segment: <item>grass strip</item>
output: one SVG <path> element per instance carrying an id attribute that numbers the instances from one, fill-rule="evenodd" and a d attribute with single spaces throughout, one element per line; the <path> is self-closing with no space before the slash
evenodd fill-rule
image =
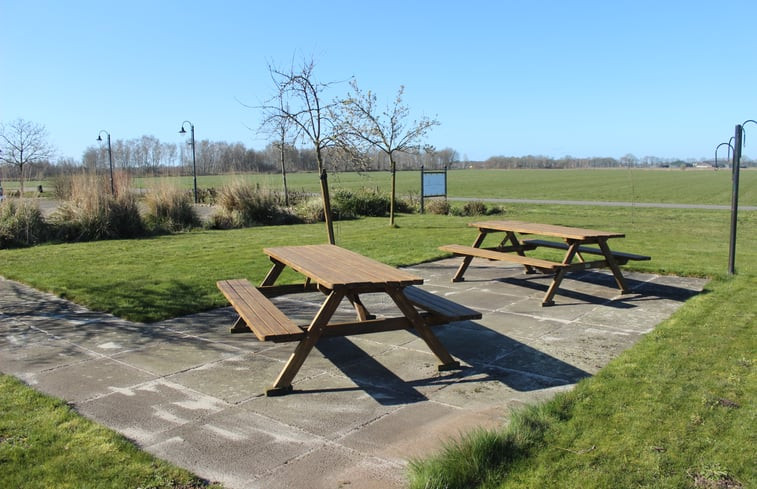
<path id="1" fill-rule="evenodd" d="M 228 305 L 214 284 L 219 279 L 246 278 L 258 284 L 271 265 L 262 251 L 263 247 L 326 242 L 324 225 L 267 226 L 225 231 L 200 231 L 152 238 L 38 246 L 31 248 L 0 251 L 0 275 L 29 284 L 38 289 L 48 291 L 98 311 L 106 311 L 129 320 L 151 322 Z M 610 243 L 614 249 L 653 256 L 650 262 L 633 262 L 624 268 L 656 273 L 706 276 L 724 274 L 728 260 L 728 213 L 723 211 L 596 208 L 590 207 L 513 205 L 500 218 L 514 219 L 622 231 L 627 237 Z M 369 218 L 335 223 L 337 244 L 394 266 L 403 266 L 439 258 L 445 255 L 436 248 L 449 243 L 472 244 L 477 231 L 467 225 L 478 218 L 426 215 L 402 215 L 397 220 L 399 228 L 390 228 L 386 218 Z M 757 212 L 743 212 L 739 222 L 738 273 L 757 273 L 757 248 L 747 245 L 751 235 L 757 232 Z M 534 255 L 546 258 L 562 257 L 559 250 L 546 250 Z M 281 279 L 292 281 L 298 277 L 290 273 Z M 497 244 L 495 235 L 484 243 Z"/>
<path id="2" fill-rule="evenodd" d="M 8 375 L 0 375 L 0 468 L 0 488 L 54 488 L 58 489 L 107 488 L 134 488 L 153 489 L 164 488 L 185 489 L 221 487 L 206 482 L 186 471 L 159 460 L 142 451 L 125 438 L 78 415 L 62 401 L 41 394 Z"/>
<path id="3" fill-rule="evenodd" d="M 753 361 L 757 345 L 753 329 L 757 316 L 753 303 L 757 279 L 752 276 L 717 280 L 629 350 L 611 362 L 594 377 L 581 381 L 572 392 L 561 394 L 548 402 L 514 413 L 513 421 L 500 432 L 479 432 L 447 445 L 440 455 L 411 463 L 411 488 L 437 489 L 474 488 L 522 488 L 545 487 L 577 488 L 638 487 L 661 488 L 703 487 L 722 488 L 754 487 L 757 482 L 752 448 L 757 442 L 754 429 L 757 382 Z"/>

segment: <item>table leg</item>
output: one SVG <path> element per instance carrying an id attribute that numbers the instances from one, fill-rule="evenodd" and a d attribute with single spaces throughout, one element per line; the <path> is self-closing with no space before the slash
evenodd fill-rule
<path id="1" fill-rule="evenodd" d="M 568 268 L 560 268 L 555 275 L 542 302 L 542 306 L 550 306 L 555 304 L 553 299 L 560 285 L 568 270 Z M 569 242 L 569 247 L 562 262 L 565 265 L 570 265 L 578 251 L 581 242 Z"/>
<path id="2" fill-rule="evenodd" d="M 266 391 L 266 396 L 274 396 L 283 395 L 289 393 L 293 390 L 291 383 L 307 357 L 320 338 L 329 321 L 338 307 L 344 297 L 344 292 L 332 291 L 328 296 L 308 328 L 306 336 L 298 345 L 276 380 L 272 388 Z"/>
<path id="3" fill-rule="evenodd" d="M 463 261 L 460 266 L 455 275 L 452 279 L 452 282 L 457 282 L 464 281 L 463 275 L 469 266 L 472 261 L 473 256 L 464 256 Z M 480 230 L 479 234 L 473 244 L 473 247 L 479 248 L 481 245 L 487 233 L 485 230 Z"/>
<path id="4" fill-rule="evenodd" d="M 630 293 L 630 289 L 628 287 L 620 269 L 605 240 L 598 240 L 598 244 L 604 255 L 610 269 L 611 269 L 617 284 L 622 294 L 626 294 Z"/>
<path id="5" fill-rule="evenodd" d="M 272 286 L 285 268 L 285 265 L 282 263 L 272 259 L 273 265 L 266 276 L 260 286 Z"/>
<path id="6" fill-rule="evenodd" d="M 347 297 L 355 309 L 356 310 L 358 319 L 361 321 L 371 320 L 376 318 L 376 316 L 370 313 L 362 302 L 357 294 L 348 294 Z"/>
<path id="7" fill-rule="evenodd" d="M 438 371 L 443 371 L 459 369 L 461 364 L 453 358 L 425 322 L 418 312 L 407 299 L 401 289 L 396 287 L 388 287 L 387 292 L 401 311 L 419 333 L 421 337 L 431 350 L 439 359 L 442 363 L 438 367 Z"/>
<path id="8" fill-rule="evenodd" d="M 550 306 L 555 304 L 553 298 L 558 289 L 560 284 L 564 277 L 567 272 L 567 268 L 560 268 L 556 273 L 551 284 L 550 285 L 541 305 L 544 306 Z"/>
<path id="9" fill-rule="evenodd" d="M 504 247 L 505 244 L 510 241 L 517 254 L 520 256 L 525 256 L 524 248 L 522 243 L 518 239 L 515 233 L 511 231 L 506 231 L 506 238 L 501 242 L 500 247 Z M 534 274 L 538 272 L 531 266 L 529 265 L 524 265 L 526 270 L 526 274 Z"/>

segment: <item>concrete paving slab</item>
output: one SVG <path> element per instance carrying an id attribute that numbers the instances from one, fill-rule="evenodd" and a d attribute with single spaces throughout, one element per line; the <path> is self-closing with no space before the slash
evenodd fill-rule
<path id="1" fill-rule="evenodd" d="M 171 381 L 193 390 L 222 400 L 231 404 L 236 404 L 254 397 L 264 395 L 266 389 L 270 387 L 273 381 L 285 365 L 284 361 L 263 353 L 243 353 L 231 357 L 212 362 L 205 363 L 195 368 L 186 369 L 167 377 Z M 300 379 L 322 373 L 305 366 L 300 372 Z"/>
<path id="2" fill-rule="evenodd" d="M 277 471 L 288 463 L 322 446 L 325 442 L 309 434 L 238 407 L 233 407 L 205 417 L 196 423 L 192 423 L 162 433 L 148 448 L 150 452 L 201 473 L 210 480 L 222 480 L 231 487 L 265 487 L 254 483 L 254 479 Z"/>
<path id="3" fill-rule="evenodd" d="M 158 375 L 168 375 L 231 357 L 239 353 L 238 349 L 223 344 L 204 341 L 188 336 L 173 335 L 157 339 L 153 338 L 148 344 L 137 349 L 127 351 L 113 356 L 115 360 L 129 364 Z"/>
<path id="4" fill-rule="evenodd" d="M 23 339 L 19 339 L 19 334 L 14 337 L 21 342 L 4 350 L 0 356 L 0 371 L 19 376 L 29 382 L 30 375 L 43 371 L 83 362 L 96 357 L 93 353 L 63 340 L 53 338 L 46 334 L 36 331 L 23 336 Z"/>
<path id="5" fill-rule="evenodd" d="M 107 358 L 94 358 L 94 359 L 58 368 L 51 369 L 35 374 L 32 381 L 26 380 L 37 389 L 50 395 L 64 398 L 69 401 L 81 402 L 111 393 L 115 389 L 124 388 L 155 379 L 156 376 L 144 371 Z"/>
<path id="6" fill-rule="evenodd" d="M 339 445 L 326 443 L 319 448 L 294 461 L 282 466 L 245 486 L 252 489 L 288 489 L 297 488 L 320 489 L 344 489 L 351 488 L 372 489 L 399 489 L 406 485 L 405 479 L 400 475 L 404 469 L 402 465 L 392 463 L 386 460 L 367 456 Z"/>
<path id="7" fill-rule="evenodd" d="M 190 390 L 183 386 L 164 379 L 155 380 L 123 388 L 111 387 L 111 394 L 74 404 L 80 413 L 120 432 L 140 445 L 149 446 L 161 439 L 162 434 L 179 427 L 197 423 L 205 416 L 221 411 L 230 405 L 221 400 Z"/>
<path id="8" fill-rule="evenodd" d="M 462 365 L 461 370 L 438 373 L 436 358 L 415 333 L 398 331 L 324 340 L 316 347 L 295 379 L 293 394 L 269 398 L 264 396 L 296 345 L 261 343 L 250 333 L 230 334 L 228 330 L 237 315 L 228 307 L 151 324 L 137 324 L 95 312 L 0 277 L 0 371 L 13 374 L 42 390 L 71 402 L 79 412 L 127 436 L 148 451 L 229 488 L 265 488 L 404 487 L 407 460 L 430 455 L 445 441 L 473 429 L 503 426 L 514 408 L 548 399 L 592 375 L 702 290 L 705 280 L 627 272 L 631 294 L 620 295 L 610 274 L 598 270 L 568 276 L 550 308 L 540 305 L 550 277 L 523 274 L 523 268 L 506 264 L 473 264 L 462 283 L 450 282 L 461 260 L 454 258 L 414 266 L 410 270 L 426 279 L 423 288 L 483 312 L 482 320 L 464 321 L 434 328 L 441 341 Z M 318 293 L 276 298 L 277 305 L 302 324 L 307 324 L 323 300 Z M 397 308 L 389 298 L 371 294 L 363 300 L 374 314 L 393 314 Z M 339 318 L 354 320 L 355 311 L 346 300 L 336 313 Z"/>

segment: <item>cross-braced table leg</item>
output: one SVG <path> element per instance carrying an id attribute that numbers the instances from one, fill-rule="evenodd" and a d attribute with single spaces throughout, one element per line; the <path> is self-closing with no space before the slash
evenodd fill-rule
<path id="1" fill-rule="evenodd" d="M 292 382 L 307 357 L 320 338 L 329 321 L 338 307 L 344 297 L 344 293 L 339 291 L 332 291 L 327 297 L 308 328 L 306 336 L 298 345 L 276 380 L 272 388 L 266 391 L 266 395 L 271 396 L 283 395 L 293 391 Z"/>
<path id="2" fill-rule="evenodd" d="M 628 294 L 630 291 L 623 276 L 619 266 L 616 261 L 605 240 L 599 240 L 598 244 L 603 253 L 609 267 L 612 271 L 616 282 L 622 294 Z"/>
<path id="3" fill-rule="evenodd" d="M 459 282 L 464 280 L 463 276 L 472 261 L 473 256 L 464 256 L 463 260 L 456 273 L 452 279 L 452 282 Z M 479 248 L 487 234 L 486 230 L 480 230 L 479 234 L 473 244 L 473 247 Z"/>
<path id="4" fill-rule="evenodd" d="M 401 311 L 414 327 L 431 350 L 439 359 L 441 363 L 438 367 L 438 371 L 444 371 L 458 369 L 460 368 L 460 363 L 454 359 L 425 322 L 418 312 L 407 299 L 400 288 L 391 287 L 387 291 Z"/>

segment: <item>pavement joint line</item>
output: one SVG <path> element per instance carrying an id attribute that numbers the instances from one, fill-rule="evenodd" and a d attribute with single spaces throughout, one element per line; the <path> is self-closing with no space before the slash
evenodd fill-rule
<path id="1" fill-rule="evenodd" d="M 505 367 L 489 363 L 483 364 L 490 370 L 496 370 L 504 372 L 516 373 L 528 377 L 541 380 L 559 382 L 559 386 L 566 385 L 575 385 L 577 381 L 556 377 L 548 376 L 522 370 Z M 484 369 L 479 373 L 488 374 Z"/>

